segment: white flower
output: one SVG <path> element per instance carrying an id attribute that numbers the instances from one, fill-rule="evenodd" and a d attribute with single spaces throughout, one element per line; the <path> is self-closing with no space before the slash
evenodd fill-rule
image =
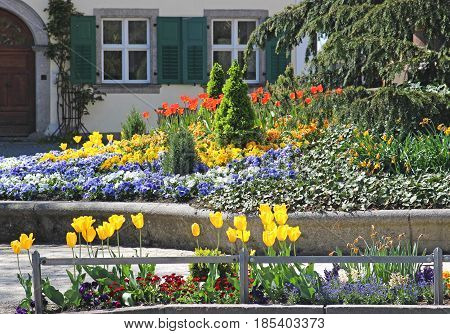
<path id="1" fill-rule="evenodd" d="M 338 279 L 340 283 L 345 284 L 347 283 L 349 279 L 346 271 L 342 269 L 341 268 L 338 272 Z"/>

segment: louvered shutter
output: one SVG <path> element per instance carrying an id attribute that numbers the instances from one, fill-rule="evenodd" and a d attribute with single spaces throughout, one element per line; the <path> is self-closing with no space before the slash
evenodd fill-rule
<path id="1" fill-rule="evenodd" d="M 162 84 L 174 84 L 182 82 L 181 48 L 181 18 L 177 17 L 158 17 L 157 22 L 157 45 L 158 69 L 158 82 Z"/>
<path id="2" fill-rule="evenodd" d="M 71 32 L 71 50 L 70 73 L 71 82 L 74 84 L 96 84 L 96 18 L 93 16 L 72 16 L 70 24 Z"/>
<path id="3" fill-rule="evenodd" d="M 286 50 L 281 50 L 279 54 L 275 53 L 277 43 L 277 39 L 272 39 L 266 42 L 266 76 L 267 80 L 271 83 L 275 82 L 278 79 L 279 75 L 283 74 L 286 68 L 291 62 L 291 56 L 286 56 Z"/>
<path id="4" fill-rule="evenodd" d="M 195 83 L 199 84 L 207 82 L 207 62 L 206 21 L 206 17 L 194 17 L 192 18 L 182 18 L 182 38 L 183 60 L 183 83 Z"/>

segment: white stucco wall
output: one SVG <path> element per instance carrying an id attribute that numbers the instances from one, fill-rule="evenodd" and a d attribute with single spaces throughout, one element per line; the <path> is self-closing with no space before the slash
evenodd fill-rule
<path id="1" fill-rule="evenodd" d="M 94 8 L 136 8 L 159 9 L 159 16 L 203 16 L 204 9 L 261 9 L 268 10 L 270 16 L 288 5 L 295 3 L 295 0 L 100 0 L 72 0 L 78 10 L 86 15 L 93 15 Z M 139 111 L 152 111 L 166 101 L 171 103 L 179 102 L 179 95 L 188 95 L 192 96 L 202 91 L 201 87 L 189 85 L 163 85 L 159 94 L 108 94 L 103 101 L 90 108 L 90 115 L 83 117 L 83 122 L 89 131 L 118 132 L 133 105 Z M 57 121 L 56 116 L 56 89 L 54 84 L 57 68 L 53 65 L 51 71 L 51 117 L 50 132 L 55 129 Z M 48 15 L 44 12 L 49 0 L 22 0 L 30 6 L 46 21 Z M 156 125 L 156 115 L 152 112 L 151 123 Z M 297 64 L 295 50 L 293 56 L 293 64 Z"/>

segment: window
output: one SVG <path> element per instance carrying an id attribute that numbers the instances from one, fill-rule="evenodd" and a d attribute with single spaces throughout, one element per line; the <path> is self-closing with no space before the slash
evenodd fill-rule
<path id="1" fill-rule="evenodd" d="M 102 19 L 102 83 L 150 83 L 150 36 L 149 21 L 146 19 Z"/>
<path id="2" fill-rule="evenodd" d="M 229 68 L 233 60 L 238 60 L 241 65 L 243 65 L 245 48 L 251 34 L 255 29 L 257 24 L 257 20 L 233 19 L 212 20 L 213 29 L 212 30 L 212 57 L 213 63 L 217 62 L 221 64 L 226 72 Z M 249 83 L 255 83 L 259 82 L 259 54 L 255 48 L 249 60 L 245 80 Z"/>

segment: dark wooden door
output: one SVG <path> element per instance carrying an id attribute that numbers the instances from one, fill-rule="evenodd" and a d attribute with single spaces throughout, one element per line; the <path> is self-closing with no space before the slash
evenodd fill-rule
<path id="1" fill-rule="evenodd" d="M 31 33 L 26 26 L 20 19 L 8 12 L 0 10 L 0 136 L 26 136 L 35 131 L 35 55 L 32 49 L 33 42 Z"/>

